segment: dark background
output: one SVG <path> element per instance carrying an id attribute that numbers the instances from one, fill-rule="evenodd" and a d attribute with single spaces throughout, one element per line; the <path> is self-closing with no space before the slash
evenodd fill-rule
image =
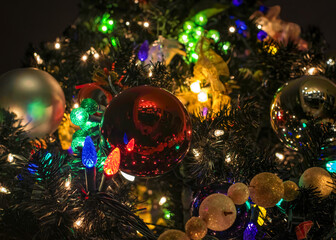
<path id="1" fill-rule="evenodd" d="M 42 41 L 55 41 L 58 36 L 60 36 L 65 28 L 73 23 L 78 13 L 78 4 L 81 0 L 10 0 L 12 1 L 3 0 L 0 7 L 0 45 L 2 49 L 0 55 L 0 74 L 1 74 L 11 69 L 20 67 L 24 55 L 29 43 L 36 45 Z M 321 29 L 330 45 L 330 54 L 336 51 L 336 16 L 335 12 L 336 8 L 336 0 L 324 0 L 320 1 L 312 0 L 268 0 L 265 5 L 270 6 L 278 4 L 282 6 L 281 18 L 287 21 L 295 22 L 303 28 L 313 24 Z"/>

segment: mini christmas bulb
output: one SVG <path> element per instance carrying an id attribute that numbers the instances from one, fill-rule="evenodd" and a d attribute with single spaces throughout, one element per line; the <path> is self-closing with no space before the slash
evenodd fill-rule
<path id="1" fill-rule="evenodd" d="M 97 154 L 94 143 L 93 142 L 90 136 L 86 136 L 82 152 L 82 161 L 83 165 L 87 168 L 91 168 L 95 166 L 97 162 Z"/>
<path id="2" fill-rule="evenodd" d="M 336 160 L 332 160 L 334 161 L 329 161 L 326 165 L 327 172 L 328 171 L 331 173 L 336 173 Z"/>
<path id="3" fill-rule="evenodd" d="M 208 101 L 208 94 L 207 93 L 202 91 L 202 92 L 199 93 L 197 97 L 199 102 L 203 103 Z"/>
<path id="4" fill-rule="evenodd" d="M 106 160 L 104 166 L 104 172 L 107 176 L 111 176 L 118 172 L 120 164 L 120 152 L 119 148 L 115 148 L 109 155 Z"/>
<path id="5" fill-rule="evenodd" d="M 206 25 L 208 20 L 205 14 L 201 13 L 199 13 L 195 15 L 195 22 L 197 25 L 202 26 Z"/>
<path id="6" fill-rule="evenodd" d="M 190 86 L 191 91 L 194 93 L 199 93 L 201 92 L 200 81 L 197 81 L 193 82 Z"/>
<path id="7" fill-rule="evenodd" d="M 83 100 L 82 101 L 80 105 L 80 107 L 81 107 L 86 110 L 89 115 L 95 114 L 98 110 L 98 103 L 94 100 L 90 98 L 87 98 Z"/>
<path id="8" fill-rule="evenodd" d="M 188 43 L 189 39 L 188 34 L 186 33 L 181 33 L 179 36 L 179 42 L 183 43 L 184 44 Z"/>
<path id="9" fill-rule="evenodd" d="M 77 137 L 73 139 L 71 144 L 71 148 L 74 153 L 79 153 L 79 151 L 80 153 L 79 148 L 83 148 L 85 140 L 85 137 Z"/>
<path id="10" fill-rule="evenodd" d="M 243 240 L 255 240 L 256 238 L 257 232 L 258 234 L 258 229 L 256 225 L 252 222 L 249 222 L 247 226 L 245 230 L 244 229 Z"/>
<path id="11" fill-rule="evenodd" d="M 209 30 L 207 34 L 207 37 L 212 39 L 216 42 L 218 42 L 220 38 L 220 35 L 218 31 L 216 30 Z"/>
<path id="12" fill-rule="evenodd" d="M 141 45 L 139 49 L 138 56 L 139 60 L 143 62 L 144 61 L 148 58 L 149 44 L 148 40 L 145 40 Z"/>
<path id="13" fill-rule="evenodd" d="M 132 138 L 128 143 L 126 147 L 127 151 L 131 152 L 132 151 L 133 151 L 135 143 L 134 142 L 134 138 Z"/>
<path id="14" fill-rule="evenodd" d="M 257 35 L 257 38 L 261 41 L 262 41 L 268 37 L 266 36 L 268 36 L 266 32 L 262 30 L 260 30 Z"/>
<path id="15" fill-rule="evenodd" d="M 195 26 L 195 23 L 191 21 L 186 21 L 183 26 L 183 29 L 187 32 L 191 31 Z"/>
<path id="16" fill-rule="evenodd" d="M 83 125 L 88 121 L 89 115 L 85 109 L 80 107 L 72 110 L 70 114 L 70 118 L 72 123 L 78 126 L 82 126 Z"/>

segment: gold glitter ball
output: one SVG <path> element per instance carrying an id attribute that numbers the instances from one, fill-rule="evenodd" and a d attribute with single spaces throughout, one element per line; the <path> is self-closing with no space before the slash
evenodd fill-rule
<path id="1" fill-rule="evenodd" d="M 306 188 L 310 187 L 316 188 L 315 192 L 316 191 L 320 193 L 316 194 L 323 198 L 328 197 L 331 193 L 333 190 L 333 180 L 329 173 L 324 169 L 319 167 L 311 167 L 313 168 L 306 169 L 302 175 L 301 176 L 299 182 L 299 186 L 302 187 Z"/>
<path id="2" fill-rule="evenodd" d="M 191 217 L 187 222 L 185 226 L 185 231 L 187 235 L 190 239 L 195 240 L 202 239 L 207 233 L 207 225 L 205 221 L 199 217 Z"/>
<path id="3" fill-rule="evenodd" d="M 185 233 L 179 230 L 168 230 L 164 232 L 159 236 L 158 240 L 189 240 L 189 239 Z"/>
<path id="4" fill-rule="evenodd" d="M 229 187 L 227 194 L 227 196 L 231 198 L 235 205 L 241 205 L 243 204 L 248 200 L 249 194 L 249 190 L 247 186 L 243 183 L 235 183 Z"/>
<path id="5" fill-rule="evenodd" d="M 210 195 L 203 200 L 200 206 L 199 210 L 199 214 L 202 219 L 207 223 L 208 228 L 214 231 L 223 231 L 231 227 L 235 221 L 237 212 L 236 213 L 236 208 L 233 202 L 230 198 L 223 194 L 217 193 Z"/>
<path id="6" fill-rule="evenodd" d="M 253 202 L 262 207 L 267 208 L 273 207 L 283 198 L 284 194 L 284 188 L 283 181 L 279 177 L 272 173 L 266 172 L 258 174 L 254 177 L 252 179 L 249 186 L 250 196 Z"/>
<path id="7" fill-rule="evenodd" d="M 286 181 L 282 184 L 284 184 L 284 195 L 283 199 L 286 201 L 292 201 L 296 199 L 299 194 L 299 188 L 295 182 L 291 181 Z"/>

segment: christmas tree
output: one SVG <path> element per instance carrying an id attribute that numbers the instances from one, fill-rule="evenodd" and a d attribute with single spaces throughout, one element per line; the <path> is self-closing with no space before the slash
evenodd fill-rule
<path id="1" fill-rule="evenodd" d="M 97 1 L 81 0 L 79 18 L 54 42 L 46 42 L 35 48 L 28 49 L 24 68 L 11 71 L 0 77 L 1 136 L 0 141 L 0 239 L 223 239 L 332 239 L 336 237 L 336 199 L 334 181 L 336 170 L 335 123 L 336 107 L 335 60 L 326 56 L 327 45 L 321 32 L 313 27 L 302 32 L 297 24 L 280 19 L 280 6 L 266 7 L 261 0 L 217 0 L 211 1 L 173 0 Z"/>

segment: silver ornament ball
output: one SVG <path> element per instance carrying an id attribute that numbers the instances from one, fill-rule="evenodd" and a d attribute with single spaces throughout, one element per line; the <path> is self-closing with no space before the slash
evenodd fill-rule
<path id="1" fill-rule="evenodd" d="M 319 119 L 324 123 L 333 123 L 336 116 L 336 85 L 326 78 L 319 76 L 305 76 L 291 81 L 279 88 L 272 103 L 270 112 L 271 124 L 273 129 L 281 141 L 285 143 L 287 147 L 297 150 L 300 146 L 309 144 L 301 140 L 306 126 L 306 123 L 312 120 Z"/>
<path id="2" fill-rule="evenodd" d="M 18 119 L 22 119 L 22 123 L 30 138 L 43 137 L 55 131 L 62 120 L 65 108 L 65 99 L 63 91 L 57 81 L 47 72 L 34 68 L 23 68 L 10 71 L 4 74 L 0 78 L 0 107 L 15 113 Z"/>

